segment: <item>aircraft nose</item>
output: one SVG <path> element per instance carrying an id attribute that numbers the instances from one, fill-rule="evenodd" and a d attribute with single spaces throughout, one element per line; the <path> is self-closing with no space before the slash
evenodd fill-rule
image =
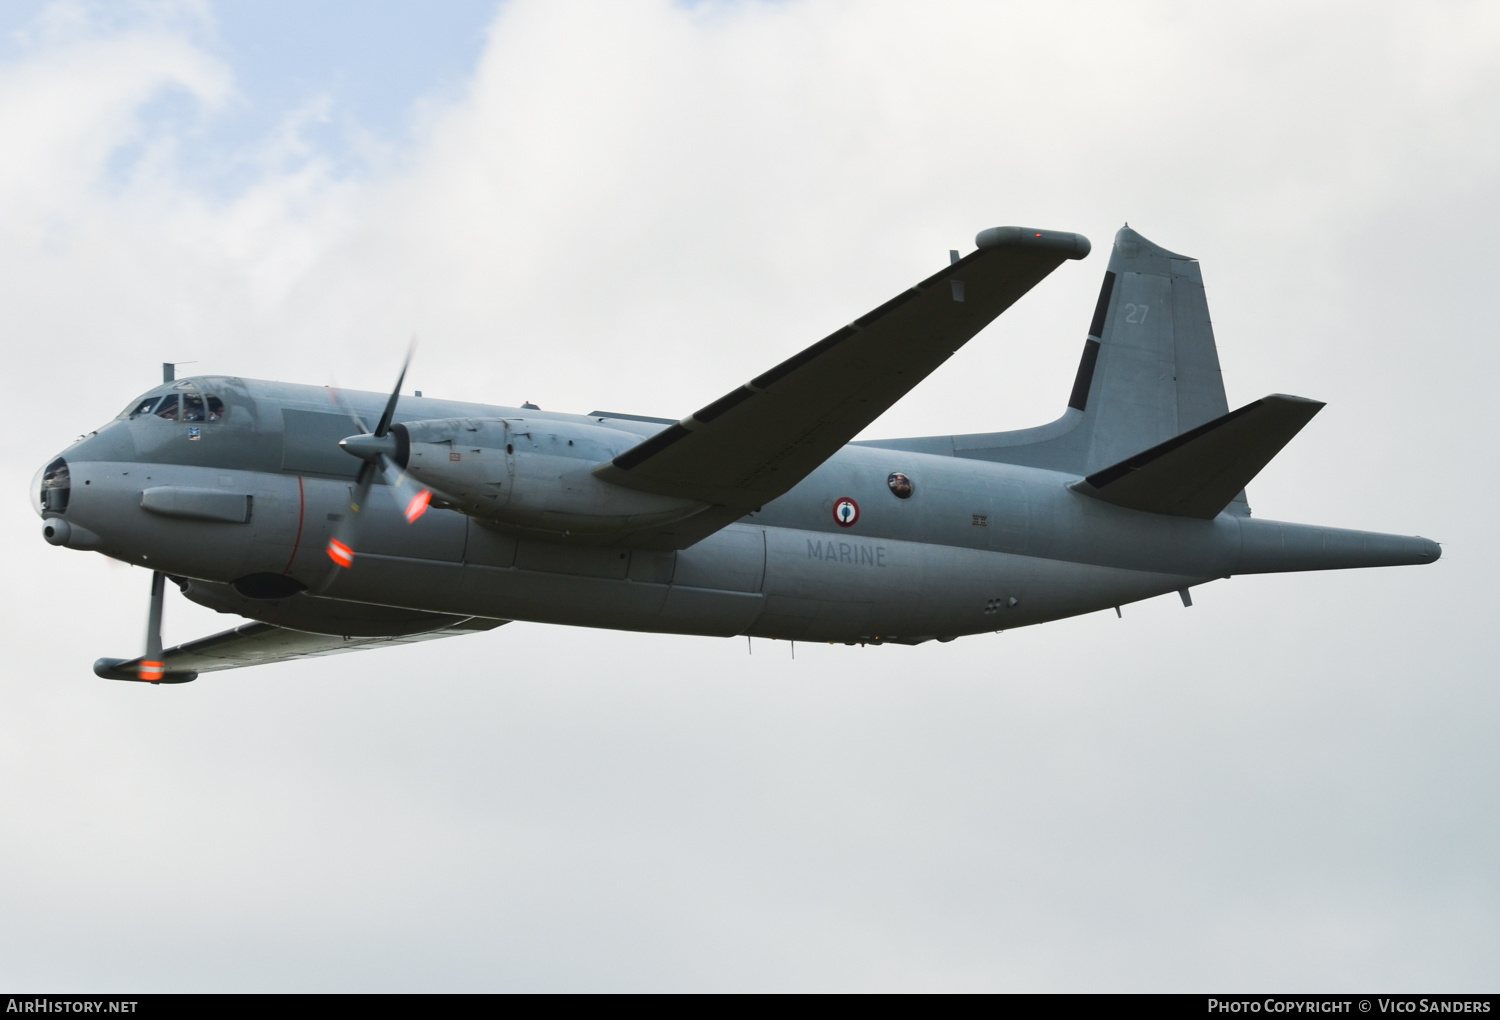
<path id="1" fill-rule="evenodd" d="M 31 492 L 33 506 L 40 517 L 65 513 L 71 488 L 70 472 L 66 460 L 60 456 L 39 469 L 32 481 Z"/>

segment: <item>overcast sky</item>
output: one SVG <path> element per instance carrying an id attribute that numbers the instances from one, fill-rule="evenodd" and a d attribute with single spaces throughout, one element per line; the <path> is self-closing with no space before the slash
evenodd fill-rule
<path id="1" fill-rule="evenodd" d="M 1496 681 L 1495 240 L 1500 227 L 1500 11 L 1495 4 L 580 3 L 44 3 L 0 2 L 0 290 L 9 414 L 0 509 L 9 668 L 0 672 L 0 986 L 65 990 L 968 989 L 1009 990 L 1490 990 L 1500 983 L 1500 701 Z M 408 383 L 434 396 L 682 416 L 946 264 L 983 227 L 1014 223 L 1086 233 L 1095 255 L 1058 271 L 873 426 L 869 437 L 1022 428 L 1061 413 L 1114 231 L 1124 223 L 1202 261 L 1231 407 L 1275 391 L 1327 400 L 1329 405 L 1248 490 L 1257 516 L 1434 537 L 1446 552 L 1434 567 L 1234 579 L 1110 613 L 936 646 L 851 648 L 655 636 L 513 624 L 488 634 L 150 687 L 96 680 L 93 658 L 140 653 L 149 574 L 43 542 L 25 493 L 35 468 L 158 381 L 161 361 L 193 361 L 188 371 L 386 389 L 412 332 L 424 341 Z M 233 623 L 170 594 L 165 636 L 185 641 Z"/>

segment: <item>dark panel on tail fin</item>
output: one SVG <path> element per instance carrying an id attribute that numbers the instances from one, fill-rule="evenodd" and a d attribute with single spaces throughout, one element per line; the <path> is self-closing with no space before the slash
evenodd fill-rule
<path id="1" fill-rule="evenodd" d="M 1325 404 L 1304 398 L 1276 394 L 1254 402 L 1099 471 L 1072 486 L 1073 490 L 1113 504 L 1149 512 L 1210 519 L 1222 512 L 1251 479 L 1304 427 Z"/>
<path id="2" fill-rule="evenodd" d="M 1101 338 L 1116 277 L 1114 271 L 1107 271 L 1104 278 L 1099 296 L 1089 330 L 1089 336 L 1095 338 Z"/>
<path id="3" fill-rule="evenodd" d="M 1080 362 L 1073 389 L 1068 403 L 1068 407 L 1081 411 L 1086 410 L 1087 400 L 1092 383 L 1101 345 L 1092 337 L 1086 340 L 1085 347 Z"/>
<path id="4" fill-rule="evenodd" d="M 1089 394 L 1092 384 L 1101 346 L 1099 339 L 1102 335 L 1117 274 L 1108 270 L 1104 277 L 1082 356 L 1067 407 L 1081 411 L 1086 410 Z"/>

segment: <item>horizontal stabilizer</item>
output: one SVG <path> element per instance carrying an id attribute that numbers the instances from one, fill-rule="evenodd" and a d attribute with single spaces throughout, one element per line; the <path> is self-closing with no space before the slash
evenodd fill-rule
<path id="1" fill-rule="evenodd" d="M 1218 515 L 1323 406 L 1323 402 L 1274 393 L 1090 475 L 1071 486 L 1075 491 L 1121 506 L 1154 513 L 1210 519 Z"/>
<path id="2" fill-rule="evenodd" d="M 427 632 L 395 636 L 344 636 L 307 633 L 258 622 L 250 623 L 166 650 L 161 656 L 166 670 L 162 682 L 177 683 L 190 681 L 201 673 L 355 651 L 367 648 L 405 644 L 496 628 L 506 621 L 472 617 L 450 627 Z M 141 660 L 99 659 L 94 666 L 95 675 L 108 679 L 137 680 Z"/>

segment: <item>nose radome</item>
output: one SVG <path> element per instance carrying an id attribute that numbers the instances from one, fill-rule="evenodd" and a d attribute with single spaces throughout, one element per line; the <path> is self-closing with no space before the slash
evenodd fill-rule
<path id="1" fill-rule="evenodd" d="M 65 459 L 59 456 L 39 470 L 33 480 L 31 495 L 34 507 L 44 520 L 43 537 L 49 544 L 75 549 L 94 550 L 100 549 L 103 543 L 99 535 L 82 526 L 63 517 L 68 505 L 71 486 L 69 468 Z"/>
<path id="2" fill-rule="evenodd" d="M 33 478 L 31 493 L 33 506 L 37 513 L 44 518 L 50 514 L 60 514 L 66 511 L 71 486 L 69 469 L 66 460 L 61 457 L 57 457 L 39 470 Z"/>
<path id="3" fill-rule="evenodd" d="M 34 475 L 29 488 L 29 494 L 33 508 L 39 516 L 45 516 L 45 509 L 41 494 L 41 483 L 46 470 L 45 464 Z"/>

